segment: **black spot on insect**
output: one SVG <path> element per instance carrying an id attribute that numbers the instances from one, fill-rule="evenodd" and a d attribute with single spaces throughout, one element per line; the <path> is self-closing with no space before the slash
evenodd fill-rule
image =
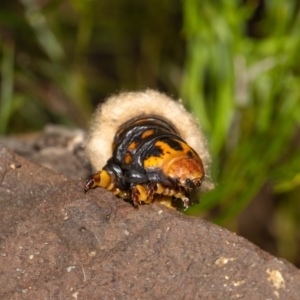
<path id="1" fill-rule="evenodd" d="M 159 146 L 155 146 L 151 148 L 152 149 L 148 151 L 150 152 L 147 152 L 144 158 L 147 159 L 152 156 L 155 157 L 162 157 L 160 156 L 164 153 L 163 148 L 162 150 Z"/>
<path id="2" fill-rule="evenodd" d="M 177 151 L 182 151 L 183 149 L 181 145 L 177 140 L 170 138 L 166 137 L 168 138 L 164 138 L 163 141 L 167 144 L 173 149 Z"/>
<path id="3" fill-rule="evenodd" d="M 194 155 L 190 150 L 189 152 L 188 150 L 187 155 L 189 158 L 193 158 L 194 156 Z"/>

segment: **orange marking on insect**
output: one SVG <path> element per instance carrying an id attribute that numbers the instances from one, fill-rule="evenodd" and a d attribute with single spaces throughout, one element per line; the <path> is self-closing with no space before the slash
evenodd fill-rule
<path id="1" fill-rule="evenodd" d="M 128 150 L 132 150 L 136 149 L 136 148 L 138 144 L 139 143 L 133 142 L 129 145 Z"/>
<path id="2" fill-rule="evenodd" d="M 149 136 L 154 134 L 154 130 L 148 130 L 144 132 L 141 137 L 143 139 Z"/>
<path id="3" fill-rule="evenodd" d="M 162 168 L 167 165 L 169 165 L 170 161 L 171 161 L 179 157 L 187 156 L 187 153 L 193 151 L 188 145 L 183 142 L 176 140 L 181 146 L 183 150 L 177 150 L 171 147 L 170 145 L 163 141 L 158 141 L 154 144 L 157 148 L 161 149 L 162 153 L 160 156 L 151 156 L 143 162 L 145 168 L 153 168 L 162 167 Z M 196 157 L 198 156 L 196 155 L 192 155 Z"/>
<path id="4" fill-rule="evenodd" d="M 125 163 L 128 164 L 130 163 L 132 159 L 132 155 L 128 152 L 127 152 L 124 159 Z"/>

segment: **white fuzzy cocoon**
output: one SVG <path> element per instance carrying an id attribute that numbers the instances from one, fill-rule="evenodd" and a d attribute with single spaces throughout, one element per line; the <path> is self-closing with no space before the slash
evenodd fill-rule
<path id="1" fill-rule="evenodd" d="M 114 137 L 119 127 L 125 122 L 140 115 L 154 114 L 162 117 L 166 119 L 177 128 L 181 136 L 198 154 L 203 161 L 204 169 L 206 176 L 201 188 L 203 190 L 210 190 L 214 186 L 209 177 L 210 172 L 209 169 L 211 160 L 206 141 L 204 136 L 195 117 L 187 111 L 181 103 L 172 99 L 164 94 L 153 90 L 148 90 L 137 92 L 126 92 L 110 97 L 101 105 L 97 109 L 94 115 L 91 126 L 86 145 L 87 154 L 95 171 L 100 171 L 112 155 L 112 145 Z"/>

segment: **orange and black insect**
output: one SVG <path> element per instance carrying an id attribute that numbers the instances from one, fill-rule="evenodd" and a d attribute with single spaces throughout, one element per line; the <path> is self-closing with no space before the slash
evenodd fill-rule
<path id="1" fill-rule="evenodd" d="M 111 191 L 116 195 L 124 199 L 131 199 L 136 208 L 142 203 L 150 203 L 157 199 L 169 198 L 172 201 L 182 200 L 184 208 L 187 208 L 190 203 L 190 192 L 200 187 L 204 176 L 204 171 L 202 161 L 198 155 L 180 136 L 176 128 L 166 120 L 156 115 L 146 115 L 131 120 L 124 123 L 118 130 L 114 138 L 112 156 L 107 162 L 103 169 L 91 177 L 87 182 L 85 188 L 85 192 L 92 188 L 99 186 Z"/>

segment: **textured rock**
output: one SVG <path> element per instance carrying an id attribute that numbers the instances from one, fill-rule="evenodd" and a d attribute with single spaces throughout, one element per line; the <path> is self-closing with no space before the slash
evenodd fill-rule
<path id="1" fill-rule="evenodd" d="M 77 129 L 71 130 L 61 126 L 53 125 L 47 125 L 43 132 L 39 133 L 16 136 L 0 137 L 0 144 L 6 145 L 16 153 L 34 162 L 56 171 L 58 173 L 63 174 L 72 179 L 87 178 L 91 173 L 91 167 L 85 155 L 84 147 L 85 133 L 83 130 Z"/>
<path id="2" fill-rule="evenodd" d="M 300 291 L 300 271 L 289 263 L 276 258 L 264 252 L 246 240 L 224 229 L 198 218 L 186 216 L 181 213 L 158 204 L 143 206 L 137 211 L 128 203 L 116 198 L 110 193 L 100 188 L 83 193 L 84 181 L 72 179 L 29 161 L 0 146 L 0 200 L 1 204 L 0 219 L 1 224 L 0 239 L 0 299 L 239 299 L 299 299 Z M 61 159 L 61 167 L 68 162 Z"/>

